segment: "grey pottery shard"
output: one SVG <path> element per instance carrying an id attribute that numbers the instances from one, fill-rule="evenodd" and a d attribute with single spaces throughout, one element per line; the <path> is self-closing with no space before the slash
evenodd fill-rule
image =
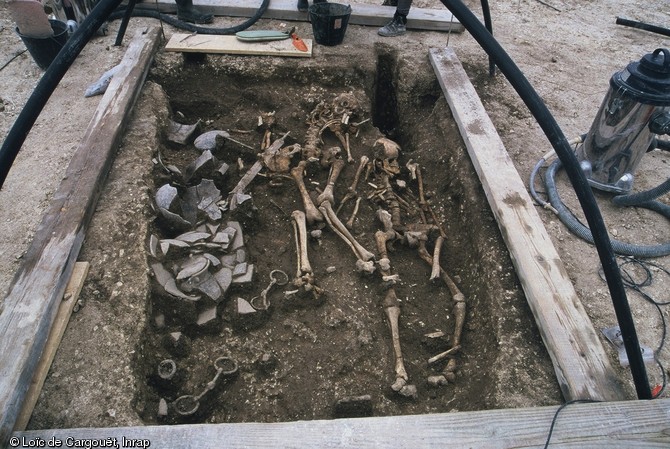
<path id="1" fill-rule="evenodd" d="M 199 121 L 192 125 L 181 124 L 174 121 L 170 120 L 168 126 L 167 138 L 172 142 L 184 145 L 188 142 L 196 131 L 200 123 L 200 119 Z"/>
<path id="2" fill-rule="evenodd" d="M 222 216 L 221 211 L 216 203 L 222 198 L 221 193 L 212 180 L 207 179 L 203 179 L 199 185 L 187 189 L 183 199 L 182 209 L 187 220 L 194 222 L 198 221 L 197 216 L 200 210 L 205 213 L 211 220 L 215 221 L 220 220 Z"/>
<path id="3" fill-rule="evenodd" d="M 217 303 L 222 298 L 223 293 L 219 285 L 214 277 L 207 270 L 197 275 L 189 278 L 185 281 L 181 283 L 181 288 L 186 291 L 190 292 L 196 290 L 202 293 Z"/>
<path id="4" fill-rule="evenodd" d="M 177 281 L 201 274 L 209 267 L 210 261 L 206 258 L 201 256 L 197 256 L 187 260 L 181 265 L 181 269 L 178 273 L 176 277 Z"/>
<path id="5" fill-rule="evenodd" d="M 206 150 L 190 164 L 187 167 L 184 171 L 184 177 L 187 182 L 192 178 L 197 175 L 202 176 L 214 170 L 219 165 L 218 161 L 212 154 L 209 150 Z"/>
<path id="6" fill-rule="evenodd" d="M 173 296 L 184 299 L 195 300 L 200 298 L 196 296 L 190 296 L 185 294 L 176 286 L 176 282 L 172 275 L 169 271 L 165 269 L 161 263 L 155 263 L 151 265 L 151 267 L 157 281 L 163 288 L 167 293 Z"/>
<path id="7" fill-rule="evenodd" d="M 230 134 L 225 131 L 215 130 L 213 131 L 209 131 L 202 134 L 195 139 L 194 144 L 196 148 L 202 151 L 208 150 L 213 151 L 222 147 L 225 143 L 225 139 L 230 138 Z"/>
<path id="8" fill-rule="evenodd" d="M 233 275 L 231 269 L 227 267 L 223 267 L 213 275 L 216 281 L 217 281 L 222 290 L 223 294 L 225 294 L 229 288 L 232 282 Z"/>
<path id="9" fill-rule="evenodd" d="M 165 184 L 159 188 L 156 192 L 155 200 L 158 207 L 170 211 L 172 208 L 174 201 L 178 197 L 178 192 L 176 188 L 168 184 Z"/>
<path id="10" fill-rule="evenodd" d="M 174 238 L 177 240 L 191 244 L 199 241 L 208 239 L 212 235 L 206 232 L 191 231 L 182 234 Z"/>

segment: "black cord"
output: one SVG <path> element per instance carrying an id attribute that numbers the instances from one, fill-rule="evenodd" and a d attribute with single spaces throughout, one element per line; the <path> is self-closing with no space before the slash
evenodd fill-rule
<path id="1" fill-rule="evenodd" d="M 658 347 L 654 352 L 654 358 L 661 372 L 662 378 L 661 389 L 653 395 L 652 400 L 660 397 L 664 392 L 667 386 L 667 378 L 664 366 L 660 360 L 660 354 L 664 346 L 667 335 L 667 321 L 660 306 L 665 306 L 670 305 L 670 301 L 658 301 L 641 288 L 650 286 L 653 282 L 653 274 L 649 266 L 653 267 L 663 272 L 670 278 L 670 271 L 661 265 L 647 260 L 643 260 L 629 256 L 623 256 L 619 258 L 624 260 L 618 265 L 624 285 L 638 293 L 645 300 L 655 306 L 660 316 L 662 333 Z M 643 277 L 640 279 L 636 279 L 631 271 L 627 267 L 629 266 L 637 267 L 642 270 Z M 601 268 L 599 271 L 600 278 L 605 278 Z"/>
<path id="2" fill-rule="evenodd" d="M 547 449 L 550 443 L 551 437 L 559 414 L 563 409 L 569 405 L 579 403 L 592 403 L 603 402 L 598 400 L 584 399 L 576 399 L 574 400 L 568 401 L 561 405 L 559 407 L 556 411 L 552 420 L 550 428 L 547 437 L 544 447 L 544 449 Z"/>

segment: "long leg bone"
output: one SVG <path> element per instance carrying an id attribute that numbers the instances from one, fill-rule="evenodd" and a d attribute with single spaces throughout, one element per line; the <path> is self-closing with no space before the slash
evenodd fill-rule
<path id="1" fill-rule="evenodd" d="M 331 229 L 350 246 L 358 260 L 357 266 L 364 271 L 370 272 L 374 271 L 374 265 L 367 262 L 374 258 L 374 254 L 368 251 L 359 243 L 355 239 L 341 221 L 340 221 L 332 207 L 334 201 L 333 192 L 335 183 L 345 164 L 344 160 L 336 159 L 332 164 L 327 185 L 323 192 L 318 196 L 317 201 L 320 210 L 326 221 Z"/>
<path id="2" fill-rule="evenodd" d="M 368 166 L 369 159 L 366 155 L 361 156 L 359 165 L 355 174 L 354 179 L 352 183 L 349 187 L 347 192 L 345 196 L 341 201 L 336 212 L 339 213 L 345 203 L 354 198 L 358 197 L 357 191 L 357 187 L 363 170 Z"/>
<path id="3" fill-rule="evenodd" d="M 394 289 L 390 288 L 387 292 L 383 303 L 387 317 L 392 337 L 395 361 L 395 366 L 394 370 L 397 378 L 391 387 L 394 391 L 399 392 L 407 386 L 408 376 L 404 364 L 400 342 L 398 322 L 400 313 L 399 303 Z"/>
<path id="4" fill-rule="evenodd" d="M 313 273 L 311 266 L 308 259 L 307 248 L 307 239 L 306 218 L 304 212 L 297 210 L 291 213 L 292 222 L 296 244 L 297 260 L 297 269 L 296 276 L 293 283 L 295 287 L 311 293 L 317 300 L 324 290 L 315 285 Z"/>
<path id="5" fill-rule="evenodd" d="M 297 185 L 301 195 L 304 206 L 306 219 L 308 224 L 312 224 L 318 221 L 319 222 L 323 221 L 323 216 L 315 206 L 310 197 L 304 182 L 304 172 L 306 164 L 306 161 L 301 161 L 297 166 L 291 169 L 291 175 Z"/>
<path id="6" fill-rule="evenodd" d="M 319 206 L 325 201 L 331 202 L 331 205 L 334 204 L 334 186 L 342 170 L 346 163 L 341 159 L 335 159 L 332 163 L 326 187 L 325 187 L 323 192 L 317 197 L 316 202 Z"/>
<path id="7" fill-rule="evenodd" d="M 345 224 L 345 225 L 348 229 L 352 229 L 354 221 L 358 213 L 360 204 L 362 198 L 358 197 L 356 200 L 354 208 L 351 215 L 349 219 Z"/>
<path id="8" fill-rule="evenodd" d="M 312 270 L 311 265 L 308 259 L 307 248 L 307 242 L 306 219 L 305 215 L 302 211 L 296 210 L 291 214 L 295 237 L 298 260 L 298 268 L 296 277 L 301 277 L 306 274 L 311 274 Z"/>
<path id="9" fill-rule="evenodd" d="M 383 305 L 387 318 L 392 338 L 395 364 L 394 370 L 396 378 L 391 387 L 393 391 L 402 393 L 403 389 L 407 390 L 411 388 L 407 383 L 409 379 L 404 363 L 400 341 L 399 330 L 399 321 L 400 311 L 399 302 L 392 281 L 384 298 Z M 389 278 L 391 274 L 391 268 L 386 245 L 388 240 L 397 236 L 391 228 L 385 232 L 380 230 L 375 233 L 375 239 L 380 257 L 380 266 L 381 272 L 384 278 Z"/>
<path id="10" fill-rule="evenodd" d="M 331 229 L 347 243 L 352 249 L 359 260 L 363 262 L 368 262 L 374 258 L 374 254 L 365 249 L 361 244 L 356 241 L 349 231 L 339 219 L 335 213 L 330 202 L 325 200 L 320 206 L 319 209 L 322 213 Z"/>
<path id="11" fill-rule="evenodd" d="M 440 255 L 441 249 L 444 239 L 441 235 L 436 240 L 435 246 L 432 259 L 432 269 L 431 273 L 430 280 L 434 280 L 440 277 Z"/>
<path id="12" fill-rule="evenodd" d="M 461 341 L 462 332 L 465 320 L 466 310 L 465 296 L 460 290 L 445 270 L 441 268 L 438 263 L 440 276 L 452 295 L 452 299 L 454 303 L 453 312 L 455 319 L 454 332 L 452 342 L 453 347 L 459 346 Z M 420 258 L 432 266 L 433 264 L 433 258 L 427 250 L 425 246 L 425 241 L 420 241 L 418 251 Z"/>

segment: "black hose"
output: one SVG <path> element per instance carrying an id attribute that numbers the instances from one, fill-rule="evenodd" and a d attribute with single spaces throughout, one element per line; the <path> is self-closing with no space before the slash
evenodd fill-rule
<path id="1" fill-rule="evenodd" d="M 613 197 L 612 202 L 618 206 L 635 206 L 649 202 L 669 192 L 670 192 L 670 178 L 656 187 L 649 190 L 633 194 L 619 195 Z M 658 203 L 661 205 L 667 207 L 662 203 Z M 659 208 L 663 211 L 663 206 Z"/>
<path id="2" fill-rule="evenodd" d="M 226 28 L 221 28 L 205 27 L 199 26 L 180 20 L 173 15 L 168 14 L 164 14 L 156 10 L 143 8 L 135 8 L 132 13 L 132 16 L 139 17 L 146 17 L 159 19 L 171 25 L 184 30 L 200 34 L 215 35 L 231 35 L 248 28 L 258 21 L 267 10 L 271 0 L 263 0 L 261 5 L 254 15 L 242 23 L 238 25 Z M 125 8 L 121 8 L 109 15 L 109 21 L 122 18 L 125 12 Z"/>
<path id="3" fill-rule="evenodd" d="M 665 151 L 670 151 L 670 141 L 656 138 L 654 138 L 654 140 L 648 151 L 652 151 L 655 149 L 657 149 Z"/>
<path id="4" fill-rule="evenodd" d="M 489 31 L 489 33 L 493 36 L 492 22 L 488 0 L 481 0 L 481 4 L 485 28 Z M 489 56 L 489 76 L 493 77 L 495 74 L 495 64 L 491 56 Z"/>
<path id="5" fill-rule="evenodd" d="M 559 158 L 563 163 L 586 217 L 594 238 L 594 243 L 598 252 L 624 342 L 636 391 L 639 399 L 651 399 L 652 397 L 635 327 L 618 266 L 603 219 L 590 187 L 568 142 L 558 124 L 541 99 L 520 70 L 506 52 L 468 8 L 459 0 L 440 0 L 464 26 L 492 59 L 520 96 L 544 132 Z"/>
<path id="6" fill-rule="evenodd" d="M 6 137 L 0 150 L 0 189 L 3 184 L 15 159 L 37 118 L 55 89 L 73 62 L 90 39 L 104 23 L 113 10 L 117 8 L 122 0 L 100 0 L 91 12 L 68 40 L 41 78 Z"/>
<path id="7" fill-rule="evenodd" d="M 648 31 L 667 36 L 670 36 L 670 29 L 658 26 L 645 23 L 617 17 L 616 20 L 616 24 L 624 25 L 627 26 Z"/>
<path id="8" fill-rule="evenodd" d="M 570 231 L 587 242 L 593 244 L 594 240 L 590 229 L 579 221 L 570 210 L 562 201 L 555 183 L 555 176 L 562 166 L 560 160 L 556 160 L 550 165 L 545 173 L 545 184 L 550 204 L 552 205 L 560 219 Z M 611 242 L 613 250 L 617 253 L 623 255 L 632 256 L 638 258 L 652 258 L 665 256 L 670 254 L 670 243 L 666 243 L 657 245 L 640 245 L 627 243 L 612 239 Z M 647 200 L 645 195 L 641 198 L 645 199 L 634 203 L 629 204 L 632 205 L 648 208 L 660 213 L 670 219 L 670 208 L 660 203 Z M 621 195 L 614 198 L 627 197 L 634 197 L 637 195 Z"/>

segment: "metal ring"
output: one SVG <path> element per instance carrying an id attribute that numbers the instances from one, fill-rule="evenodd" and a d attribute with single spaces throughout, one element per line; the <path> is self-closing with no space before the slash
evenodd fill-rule
<path id="1" fill-rule="evenodd" d="M 289 278 L 288 276 L 284 271 L 277 269 L 270 271 L 270 277 L 271 281 L 274 281 L 276 285 L 281 286 L 288 284 Z M 275 276 L 277 275 L 281 275 L 279 277 Z"/>
<path id="2" fill-rule="evenodd" d="M 191 395 L 186 395 L 180 397 L 175 400 L 174 404 L 176 412 L 180 415 L 185 416 L 189 416 L 195 414 L 199 407 L 199 400 L 195 396 Z"/>
<path id="3" fill-rule="evenodd" d="M 169 380 L 175 375 L 177 370 L 176 363 L 171 359 L 165 359 L 159 363 L 157 370 L 159 377 L 165 380 Z"/>
<path id="4" fill-rule="evenodd" d="M 259 310 L 266 310 L 270 307 L 269 306 L 266 299 L 266 304 L 264 304 L 260 305 L 256 304 L 261 298 L 260 296 L 255 296 L 257 297 L 252 298 L 249 302 L 254 309 Z"/>
<path id="5" fill-rule="evenodd" d="M 216 359 L 214 365 L 217 370 L 221 370 L 221 374 L 228 376 L 234 374 L 238 371 L 238 364 L 235 359 L 227 356 L 223 356 Z"/>

